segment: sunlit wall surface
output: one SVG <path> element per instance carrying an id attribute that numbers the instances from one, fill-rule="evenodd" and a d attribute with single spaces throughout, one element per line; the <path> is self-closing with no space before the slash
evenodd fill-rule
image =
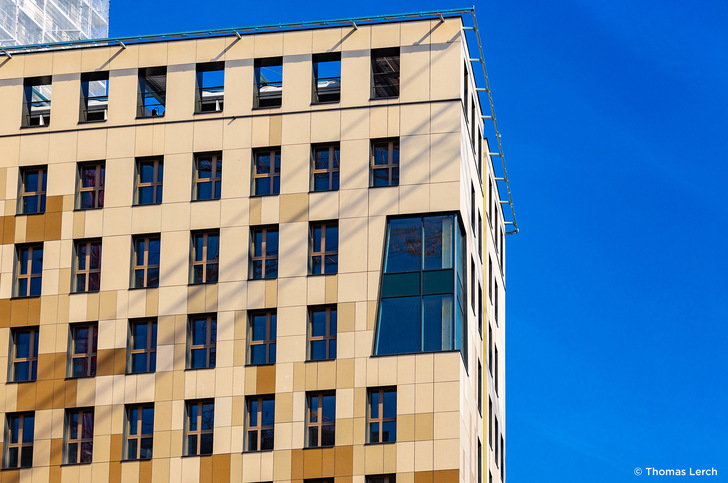
<path id="1" fill-rule="evenodd" d="M 33 44 L 108 37 L 109 17 L 109 0 L 0 0 L 0 46 L 28 45 Z"/>

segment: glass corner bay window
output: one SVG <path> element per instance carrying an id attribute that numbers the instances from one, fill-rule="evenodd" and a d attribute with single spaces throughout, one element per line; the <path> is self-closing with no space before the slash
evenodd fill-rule
<path id="1" fill-rule="evenodd" d="M 385 261 L 382 277 L 375 348 L 375 355 L 399 354 L 440 351 L 461 350 L 466 361 L 465 298 L 465 237 L 459 217 L 455 214 L 389 218 L 388 223 L 384 257 Z"/>

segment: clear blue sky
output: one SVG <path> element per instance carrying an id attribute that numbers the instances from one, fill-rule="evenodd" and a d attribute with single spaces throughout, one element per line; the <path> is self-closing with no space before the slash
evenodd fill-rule
<path id="1" fill-rule="evenodd" d="M 699 481 L 728 482 L 728 274 L 728 53 L 728 3 L 708 0 L 692 4 L 686 1 L 523 1 L 476 3 L 521 233 L 508 238 L 507 273 L 507 468 L 510 483 L 659 481 L 676 478 L 633 476 L 634 467 L 682 468 L 715 467 L 720 474 Z M 470 6 L 466 3 L 403 0 L 398 2 L 376 0 L 358 5 L 347 2 L 264 2 L 165 0 L 143 3 L 115 0 L 111 4 L 111 36 L 121 36 L 394 13 Z"/>

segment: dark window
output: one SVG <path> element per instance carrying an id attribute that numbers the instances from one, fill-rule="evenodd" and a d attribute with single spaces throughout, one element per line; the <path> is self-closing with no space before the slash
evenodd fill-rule
<path id="1" fill-rule="evenodd" d="M 375 443 L 396 442 L 396 434 L 397 400 L 396 388 L 376 388 L 368 390 L 368 410 L 367 414 L 368 434 L 368 443 Z"/>
<path id="2" fill-rule="evenodd" d="M 396 477 L 393 473 L 388 475 L 382 475 L 366 476 L 366 483 L 396 483 Z"/>
<path id="3" fill-rule="evenodd" d="M 320 54 L 315 54 L 312 59 L 313 75 L 313 103 L 335 102 L 339 102 L 340 98 L 341 78 L 341 55 L 338 51 L 334 53 Z"/>
<path id="4" fill-rule="evenodd" d="M 253 228 L 251 232 L 251 268 L 250 279 L 273 279 L 277 278 L 278 268 L 278 231 L 277 227 L 270 227 L 268 228 Z"/>
<path id="5" fill-rule="evenodd" d="M 188 369 L 195 369 L 214 368 L 216 363 L 216 342 L 217 338 L 216 315 L 194 315 L 189 317 L 188 332 Z"/>
<path id="6" fill-rule="evenodd" d="M 167 71 L 167 67 L 157 67 L 153 68 L 141 68 L 138 73 L 139 87 L 138 108 L 137 117 L 152 117 L 163 116 L 165 112 Z"/>
<path id="7" fill-rule="evenodd" d="M 493 371 L 493 355 L 492 348 L 493 344 L 492 337 L 492 328 L 489 322 L 488 333 L 487 341 L 488 349 L 488 370 L 492 377 Z"/>
<path id="8" fill-rule="evenodd" d="M 145 319 L 130 322 L 129 353 L 129 360 L 128 373 L 147 373 L 156 371 L 157 333 L 157 323 L 156 319 Z"/>
<path id="9" fill-rule="evenodd" d="M 34 425 L 34 413 L 7 414 L 6 421 L 5 439 L 3 461 L 3 468 L 7 469 L 20 468 L 30 468 L 33 464 Z"/>
<path id="10" fill-rule="evenodd" d="M 280 148 L 267 148 L 263 150 L 255 150 L 253 154 L 254 159 L 253 168 L 253 195 L 257 196 L 278 195 L 280 191 L 280 175 L 281 153 Z"/>
<path id="11" fill-rule="evenodd" d="M 246 428 L 245 451 L 255 451 L 272 450 L 274 445 L 274 429 L 275 401 L 273 396 L 250 396 L 246 398 L 246 408 L 247 412 L 246 423 Z"/>
<path id="12" fill-rule="evenodd" d="M 47 171 L 47 166 L 21 168 L 21 187 L 19 209 L 19 214 L 29 214 L 44 213 L 46 209 Z"/>
<path id="13" fill-rule="evenodd" d="M 482 284 L 478 281 L 478 322 L 479 334 L 482 340 L 483 334 L 484 312 L 483 299 L 483 295 Z"/>
<path id="14" fill-rule="evenodd" d="M 315 447 L 334 446 L 335 442 L 335 409 L 336 403 L 335 394 L 331 392 L 322 393 L 308 394 L 307 399 L 308 408 L 306 420 L 307 432 L 307 447 Z"/>
<path id="15" fill-rule="evenodd" d="M 478 125 L 478 121 L 476 117 L 476 111 L 477 107 L 476 104 L 477 104 L 475 99 L 472 100 L 471 109 L 472 116 L 471 123 L 471 142 L 473 149 L 474 153 L 477 153 L 475 133 L 476 133 L 476 126 Z"/>
<path id="16" fill-rule="evenodd" d="M 493 418 L 492 401 L 490 395 L 488 398 L 488 425 L 487 423 L 488 431 L 488 437 L 489 445 L 491 449 L 493 448 L 492 437 L 493 431 L 492 426 L 493 422 Z"/>
<path id="17" fill-rule="evenodd" d="M 478 390 L 478 409 L 480 414 L 482 415 L 482 403 L 483 387 L 483 383 L 482 364 L 478 360 L 478 374 L 477 372 L 478 382 L 477 386 Z"/>
<path id="18" fill-rule="evenodd" d="M 493 210 L 492 196 L 493 194 L 493 186 L 492 181 L 493 180 L 489 179 L 488 192 L 488 209 L 487 211 L 488 221 L 492 226 L 492 218 L 491 214 Z"/>
<path id="19" fill-rule="evenodd" d="M 46 126 L 50 124 L 51 102 L 51 96 L 52 88 L 50 75 L 42 77 L 30 78 L 24 80 L 24 92 L 23 111 L 22 126 L 26 127 L 33 126 Z"/>
<path id="20" fill-rule="evenodd" d="M 248 364 L 254 365 L 263 364 L 274 364 L 276 359 L 277 315 L 275 311 L 264 311 L 262 312 L 252 312 L 249 316 L 249 327 L 248 340 L 249 344 L 248 353 Z"/>
<path id="21" fill-rule="evenodd" d="M 498 461 L 499 449 L 498 444 L 499 426 L 499 422 L 497 416 L 495 418 L 494 432 L 495 434 L 495 461 L 496 465 L 498 465 Z"/>
<path id="22" fill-rule="evenodd" d="M 87 408 L 83 409 L 66 409 L 65 452 L 64 462 L 67 464 L 92 463 L 93 447 L 94 409 L 93 408 Z"/>
<path id="23" fill-rule="evenodd" d="M 467 122 L 468 107 L 469 95 L 469 83 L 468 68 L 467 63 L 464 66 L 463 97 L 463 102 L 466 119 Z"/>
<path id="24" fill-rule="evenodd" d="M 477 233 L 475 229 L 476 227 L 475 223 L 476 217 L 476 201 L 475 196 L 476 198 L 475 188 L 471 186 L 471 226 L 474 236 L 477 237 Z"/>
<path id="25" fill-rule="evenodd" d="M 108 108 L 108 96 L 109 76 L 108 72 L 95 72 L 91 73 L 81 73 L 81 105 L 80 122 L 106 121 Z"/>
<path id="26" fill-rule="evenodd" d="M 224 90 L 224 62 L 211 62 L 213 63 L 197 64 L 196 73 L 196 101 L 195 112 L 218 112 L 223 110 Z"/>
<path id="27" fill-rule="evenodd" d="M 88 292 L 97 292 L 100 290 L 101 260 L 101 240 L 80 240 L 75 242 L 75 257 L 73 282 L 75 293 Z"/>
<path id="28" fill-rule="evenodd" d="M 159 283 L 160 241 L 159 235 L 137 236 L 133 240 L 134 252 L 133 281 L 133 288 L 149 288 L 158 287 Z"/>
<path id="29" fill-rule="evenodd" d="M 254 107 L 265 108 L 273 108 L 282 106 L 282 57 L 274 57 L 276 58 L 255 59 L 254 64 L 255 86 Z"/>
<path id="30" fill-rule="evenodd" d="M 476 300 L 476 273 L 475 269 L 476 265 L 474 260 L 471 260 L 471 306 L 474 312 L 476 312 L 476 304 L 475 306 Z"/>
<path id="31" fill-rule="evenodd" d="M 100 208 L 104 207 L 105 180 L 105 162 L 94 162 L 92 163 L 81 163 L 78 167 L 79 180 L 78 189 L 78 203 L 77 208 L 83 210 Z"/>
<path id="32" fill-rule="evenodd" d="M 477 449 L 478 453 L 477 457 L 478 465 L 478 483 L 482 483 L 482 478 L 483 454 L 482 445 L 480 441 L 479 439 Z"/>
<path id="33" fill-rule="evenodd" d="M 495 298 L 494 305 L 494 315 L 497 326 L 499 323 L 499 291 L 497 282 L 494 282 L 494 294 Z"/>
<path id="34" fill-rule="evenodd" d="M 130 405 L 126 406 L 126 414 L 125 439 L 126 439 L 124 459 L 128 460 L 151 459 L 153 454 L 154 411 L 154 405 Z"/>
<path id="35" fill-rule="evenodd" d="M 16 268 L 16 272 L 15 297 L 37 296 L 41 295 L 43 260 L 43 245 L 21 245 L 16 248 L 16 255 L 17 259 Z"/>
<path id="36" fill-rule="evenodd" d="M 339 190 L 339 185 L 340 153 L 339 144 L 332 144 L 328 145 L 318 145 L 313 147 L 312 152 L 312 172 L 311 191 L 322 191 Z"/>
<path id="37" fill-rule="evenodd" d="M 17 328 L 11 329 L 11 346 L 8 381 L 13 382 L 35 381 L 37 377 L 38 351 L 39 331 L 38 326 L 28 328 Z"/>
<path id="38" fill-rule="evenodd" d="M 482 216 L 480 212 L 478 212 L 478 251 L 481 262 L 483 261 L 482 251 L 484 243 L 483 235 L 483 231 Z"/>
<path id="39" fill-rule="evenodd" d="M 436 215 L 423 217 L 393 218 L 389 220 L 385 248 L 384 272 L 382 277 L 378 324 L 374 353 L 378 355 L 453 350 L 462 350 L 466 360 L 466 310 L 465 237 L 456 215 Z"/>
<path id="40" fill-rule="evenodd" d="M 194 200 L 204 200 L 221 199 L 222 153 L 209 153 L 207 154 L 197 154 L 195 157 L 195 175 Z"/>
<path id="41" fill-rule="evenodd" d="M 500 469 L 501 481 L 505 480 L 504 479 L 504 454 L 505 450 L 504 445 L 504 439 L 502 435 L 501 434 L 500 441 L 501 445 L 500 458 Z"/>
<path id="42" fill-rule="evenodd" d="M 489 299 L 492 303 L 492 293 L 493 275 L 492 260 L 490 256 L 488 258 L 488 293 Z"/>
<path id="43" fill-rule="evenodd" d="M 499 228 L 500 238 L 500 266 L 501 270 L 503 270 L 504 258 L 504 244 L 505 246 L 504 239 L 504 235 L 503 230 Z"/>
<path id="44" fill-rule="evenodd" d="M 331 360 L 336 359 L 337 312 L 336 306 L 309 307 L 309 360 L 315 361 L 320 360 Z"/>
<path id="45" fill-rule="evenodd" d="M 372 50 L 371 54 L 372 70 L 372 98 L 387 98 L 399 96 L 400 80 L 400 55 L 399 48 L 389 48 Z"/>
<path id="46" fill-rule="evenodd" d="M 201 401 L 187 401 L 186 406 L 185 443 L 184 454 L 188 456 L 197 455 L 207 455 L 212 454 L 213 450 L 214 422 L 214 402 L 211 400 L 203 400 Z"/>
<path id="47" fill-rule="evenodd" d="M 95 323 L 85 323 L 81 324 L 75 324 L 70 326 L 70 339 L 68 373 L 68 377 L 92 377 L 96 375 L 97 361 L 98 331 L 98 325 Z"/>
<path id="48" fill-rule="evenodd" d="M 497 395 L 499 391 L 499 352 L 497 347 L 494 343 L 494 386 L 496 394 Z"/>
<path id="49" fill-rule="evenodd" d="M 478 169 L 478 173 L 481 181 L 481 188 L 482 186 L 482 161 L 483 157 L 482 153 L 483 147 L 483 136 L 481 131 L 479 128 L 478 133 L 477 156 Z"/>
<path id="50" fill-rule="evenodd" d="M 374 140 L 371 144 L 371 174 L 370 187 L 399 186 L 399 139 L 391 140 Z"/>
<path id="51" fill-rule="evenodd" d="M 162 204 L 163 185 L 163 160 L 159 158 L 151 159 L 137 159 L 136 166 L 136 191 L 135 204 L 139 205 Z"/>
<path id="52" fill-rule="evenodd" d="M 192 264 L 191 283 L 196 284 L 213 283 L 217 283 L 218 279 L 219 257 L 219 230 L 214 231 L 196 232 L 192 233 Z"/>
<path id="53" fill-rule="evenodd" d="M 338 224 L 335 222 L 326 222 L 320 223 L 316 222 L 311 224 L 310 229 L 310 273 L 314 275 L 321 274 L 335 274 L 338 270 Z"/>

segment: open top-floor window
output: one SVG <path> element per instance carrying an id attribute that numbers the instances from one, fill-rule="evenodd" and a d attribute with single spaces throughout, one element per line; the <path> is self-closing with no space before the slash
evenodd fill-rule
<path id="1" fill-rule="evenodd" d="M 341 55 L 339 51 L 333 53 L 319 54 L 313 55 L 312 61 L 313 83 L 313 92 L 312 103 L 339 102 L 341 89 Z"/>
<path id="2" fill-rule="evenodd" d="M 371 51 L 372 74 L 372 87 L 371 98 L 390 98 L 399 96 L 400 80 L 400 56 L 399 47 L 394 48 L 376 49 Z"/>
<path id="3" fill-rule="evenodd" d="M 81 100 L 79 122 L 89 122 L 106 121 L 108 112 L 108 94 L 109 76 L 108 72 L 81 73 Z"/>
<path id="4" fill-rule="evenodd" d="M 223 110 L 224 87 L 224 62 L 210 62 L 212 63 L 197 64 L 196 73 L 196 99 L 195 112 L 219 112 Z"/>
<path id="5" fill-rule="evenodd" d="M 463 359 L 467 362 L 466 325 L 466 301 L 465 236 L 459 217 L 455 214 L 434 215 L 389 218 L 388 222 L 380 296 L 377 331 L 374 352 L 379 355 L 458 350 L 463 353 Z"/>
<path id="6" fill-rule="evenodd" d="M 282 70 L 283 63 L 281 57 L 255 59 L 254 63 L 255 89 L 254 107 L 265 108 L 273 108 L 282 106 L 282 91 L 283 87 Z"/>
<path id="7" fill-rule="evenodd" d="M 156 67 L 152 68 L 140 68 L 138 78 L 139 84 L 138 107 L 137 117 L 154 117 L 163 116 L 165 112 L 166 100 L 166 89 L 167 71 L 166 67 Z"/>
<path id="8" fill-rule="evenodd" d="M 26 127 L 35 126 L 46 126 L 50 124 L 51 102 L 52 85 L 50 76 L 28 78 L 24 80 L 24 88 L 23 111 L 22 126 Z"/>

